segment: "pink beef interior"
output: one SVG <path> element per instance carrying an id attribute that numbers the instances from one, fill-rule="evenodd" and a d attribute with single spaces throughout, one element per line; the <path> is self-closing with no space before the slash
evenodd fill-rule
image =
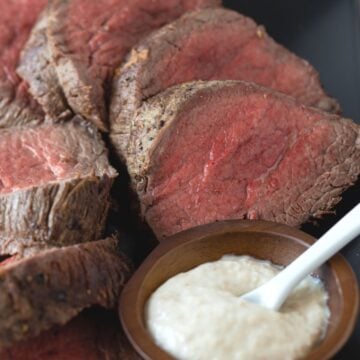
<path id="1" fill-rule="evenodd" d="M 46 0 L 14 0 L 10 1 L 6 0 L 0 0 L 0 81 L 10 84 L 14 86 L 19 86 L 18 91 L 19 95 L 26 91 L 26 87 L 25 83 L 21 83 L 15 71 L 17 66 L 20 53 L 27 40 L 31 30 L 39 14 L 47 2 Z"/>
<path id="2" fill-rule="evenodd" d="M 120 63 L 131 47 L 143 36 L 151 31 L 178 17 L 187 10 L 191 10 L 208 1 L 199 0 L 195 1 L 183 0 L 153 0 L 149 1 L 139 0 L 103 0 L 95 1 L 73 0 L 69 7 L 62 31 L 65 38 L 65 43 L 70 53 L 77 59 L 87 62 L 92 78 L 104 80 L 111 76 L 113 71 Z"/>
<path id="3" fill-rule="evenodd" d="M 69 123 L 65 126 L 44 125 L 36 128 L 4 130 L 0 133 L 0 193 L 7 193 L 19 189 L 42 185 L 53 181 L 85 176 L 89 176 L 93 170 L 97 157 L 102 153 L 97 153 L 98 149 L 92 146 L 91 141 L 87 138 L 85 130 L 81 131 Z"/>
<path id="4" fill-rule="evenodd" d="M 166 236 L 194 226 L 219 220 L 236 218 L 267 219 L 297 226 L 308 217 L 319 202 L 324 202 L 320 208 L 327 208 L 331 203 L 332 193 L 345 182 L 351 183 L 351 168 L 359 157 L 359 150 L 355 151 L 354 145 L 358 134 L 354 127 L 339 118 L 297 105 L 290 99 L 284 101 L 261 92 L 247 93 L 232 87 L 214 93 L 195 97 L 183 110 L 164 136 L 152 157 L 151 172 L 146 195 L 149 206 L 145 212 L 146 218 L 157 235 Z"/>
<path id="5" fill-rule="evenodd" d="M 152 95 L 173 85 L 194 80 L 217 80 L 228 79 L 252 81 L 291 95 L 297 98 L 305 104 L 316 105 L 324 97 L 324 93 L 318 80 L 317 75 L 311 66 L 281 46 L 277 44 L 265 34 L 263 29 L 255 24 L 251 19 L 238 15 L 237 21 L 221 21 L 221 10 L 218 10 L 220 19 L 217 24 L 210 23 L 203 25 L 200 29 L 180 38 L 176 46 L 169 46 L 162 59 L 154 65 L 154 69 L 148 69 L 152 75 L 151 82 L 145 90 L 145 95 Z"/>

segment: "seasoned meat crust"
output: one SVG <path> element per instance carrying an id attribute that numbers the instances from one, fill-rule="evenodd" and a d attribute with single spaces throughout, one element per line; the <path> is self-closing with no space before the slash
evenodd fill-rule
<path id="1" fill-rule="evenodd" d="M 55 67 L 54 67 L 50 57 L 50 53 L 48 48 L 47 33 L 48 17 L 45 9 L 40 18 L 33 28 L 28 41 L 22 52 L 19 65 L 17 69 L 18 74 L 30 84 L 29 90 L 34 97 L 42 107 L 48 118 L 53 121 L 57 121 L 71 117 L 72 113 L 58 80 Z"/>
<path id="2" fill-rule="evenodd" d="M 0 348 L 6 347 L 18 341 L 35 336 L 55 325 L 62 325 L 66 323 L 83 309 L 95 305 L 100 305 L 106 308 L 115 308 L 117 304 L 121 290 L 131 273 L 131 269 L 126 257 L 119 252 L 117 239 L 109 238 L 109 239 L 40 252 L 32 257 L 12 262 L 0 267 Z"/>

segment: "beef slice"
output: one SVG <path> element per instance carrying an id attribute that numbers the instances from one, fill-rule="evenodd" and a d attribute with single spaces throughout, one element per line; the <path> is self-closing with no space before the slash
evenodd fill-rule
<path id="1" fill-rule="evenodd" d="M 143 101 L 157 94 L 171 86 L 195 80 L 244 80 L 257 83 L 291 95 L 306 105 L 317 107 L 326 111 L 335 112 L 339 110 L 338 103 L 327 95 L 322 88 L 317 71 L 305 60 L 298 57 L 269 37 L 263 26 L 259 26 L 251 19 L 233 11 L 219 8 L 200 10 L 188 13 L 173 22 L 154 32 L 138 43 L 127 57 L 126 62 L 118 69 L 114 78 L 112 96 L 110 107 L 110 119 L 111 139 L 121 158 L 126 151 L 131 130 L 130 128 L 131 120 Z"/>
<path id="2" fill-rule="evenodd" d="M 63 325 L 78 314 L 82 310 L 93 305 L 99 305 L 108 309 L 116 309 L 121 290 L 131 273 L 131 268 L 128 261 L 118 248 L 118 241 L 114 238 L 107 239 L 56 249 L 42 251 L 32 257 L 19 260 L 0 267 L 0 350 L 22 340 L 33 337 L 56 325 Z"/>
<path id="3" fill-rule="evenodd" d="M 27 124 L 34 125 L 42 122 L 44 116 L 42 110 L 39 105 L 31 96 L 28 91 L 28 85 L 17 76 L 16 72 L 16 68 L 18 64 L 20 53 L 29 36 L 32 27 L 36 21 L 38 16 L 46 4 L 47 0 L 12 0 L 14 1 L 1 0 L 0 3 L 0 128 Z"/>
<path id="4" fill-rule="evenodd" d="M 72 116 L 71 110 L 67 103 L 61 87 L 58 80 L 55 68 L 51 62 L 46 33 L 48 21 L 47 10 L 44 10 L 40 18 L 33 28 L 25 47 L 22 52 L 19 65 L 17 71 L 20 76 L 30 84 L 29 90 L 34 97 L 42 107 L 48 118 L 53 121 L 57 121 L 66 119 Z"/>
<path id="5" fill-rule="evenodd" d="M 327 212 L 340 200 L 342 191 L 354 183 L 360 172 L 360 127 L 350 120 L 306 106 L 289 96 L 255 84 L 241 81 L 211 81 L 189 83 L 176 86 L 147 100 L 140 109 L 133 121 L 133 127 L 126 160 L 133 185 L 139 196 L 143 215 L 159 239 L 198 225 L 226 219 L 263 219 L 298 226 L 312 217 L 318 217 Z"/>
<path id="6" fill-rule="evenodd" d="M 126 338 L 115 312 L 97 308 L 92 308 L 83 312 L 63 327 L 57 326 L 48 331 L 42 333 L 35 338 L 25 341 L 20 342 L 6 349 L 0 353 L 1 360 L 100 360 L 141 360 Z"/>
<path id="7" fill-rule="evenodd" d="M 118 173 L 108 164 L 107 151 L 95 127 L 80 118 L 74 118 L 71 122 L 55 124 L 45 124 L 32 128 L 17 127 L 1 130 L 0 136 L 0 254 L 17 254 L 26 255 L 42 249 L 54 246 L 61 246 L 99 239 L 102 235 L 109 206 L 109 195 L 112 182 Z"/>

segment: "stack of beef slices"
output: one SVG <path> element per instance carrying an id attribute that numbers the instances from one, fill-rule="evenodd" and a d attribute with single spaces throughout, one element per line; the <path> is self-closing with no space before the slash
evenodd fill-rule
<path id="1" fill-rule="evenodd" d="M 121 289 L 131 273 L 129 262 L 119 250 L 117 238 L 102 240 L 110 199 L 110 187 L 117 173 L 109 164 L 105 147 L 96 129 L 90 124 L 78 118 L 66 123 L 44 124 L 34 127 L 15 127 L 0 131 L 0 212 L 1 216 L 0 231 L 0 288 L 0 350 L 28 338 L 32 337 L 53 326 L 64 324 L 85 308 L 97 304 L 111 309 L 116 307 Z"/>
<path id="2" fill-rule="evenodd" d="M 97 130 L 92 124 L 78 117 L 67 122 L 47 123 L 31 127 L 20 126 L 0 130 L 0 253 L 3 260 L 0 265 L 0 349 L 10 346 L 21 340 L 32 337 L 53 326 L 65 324 L 83 309 L 94 305 L 115 308 L 123 285 L 131 273 L 129 262 L 119 250 L 117 238 L 102 240 L 110 199 L 110 190 L 117 173 L 109 164 L 106 148 Z"/>
<path id="3" fill-rule="evenodd" d="M 135 46 L 114 78 L 110 112 L 111 138 L 120 158 L 125 160 L 135 189 L 139 197 L 143 216 L 160 239 L 191 227 L 223 219 L 263 219 L 298 226 L 312 217 L 319 217 L 328 212 L 340 200 L 342 192 L 356 181 L 360 172 L 360 131 L 358 125 L 337 115 L 339 111 L 338 103 L 323 91 L 317 73 L 309 63 L 293 54 L 270 38 L 263 28 L 250 19 L 235 12 L 219 8 L 201 10 L 186 14 L 177 20 L 153 33 Z"/>
<path id="4" fill-rule="evenodd" d="M 92 122 L 101 130 L 106 131 L 108 127 L 108 111 L 107 107 L 114 70 L 121 64 L 130 48 L 136 44 L 140 39 L 152 31 L 177 18 L 185 12 L 193 9 L 215 6 L 219 4 L 220 0 L 157 0 L 153 1 L 143 0 L 70 0 L 51 0 L 34 29 L 26 46 L 18 70 L 19 74 L 29 83 L 30 91 L 34 97 L 42 106 L 46 114 L 53 118 L 63 118 L 69 116 L 69 109 L 74 113 L 79 115 Z"/>
<path id="5" fill-rule="evenodd" d="M 114 70 L 120 65 L 130 48 L 145 35 L 182 15 L 185 11 L 220 5 L 218 0 L 156 0 L 152 1 L 138 0 L 131 1 L 117 0 L 86 1 L 82 0 L 17 0 L 10 2 L 0 0 L 2 23 L 0 39 L 0 192 L 0 348 L 4 357 L 20 358 L 22 354 L 31 351 L 31 339 L 36 336 L 39 347 L 48 342 L 46 330 L 66 324 L 84 309 L 96 305 L 111 309 L 116 308 L 121 290 L 131 273 L 129 262 L 119 249 L 118 241 L 114 236 L 103 239 L 110 202 L 110 189 L 118 173 L 109 163 L 107 150 L 100 133 L 108 129 L 108 105 Z M 115 350 L 106 342 L 102 358 L 138 358 L 123 338 Z M 92 325 L 87 342 L 100 336 L 98 326 Z M 61 329 L 57 341 L 64 343 L 68 341 L 65 329 Z M 73 355 L 55 347 L 48 350 L 53 353 L 60 350 L 62 359 Z M 82 340 L 73 344 L 79 348 Z"/>

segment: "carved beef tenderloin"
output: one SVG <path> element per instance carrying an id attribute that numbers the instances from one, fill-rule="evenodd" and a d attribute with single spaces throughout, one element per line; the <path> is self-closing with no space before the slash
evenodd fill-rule
<path id="1" fill-rule="evenodd" d="M 20 128 L 3 129 L 0 134 L 0 254 L 16 254 L 27 255 L 44 248 L 66 245 L 100 239 L 102 235 L 109 205 L 109 191 L 117 172 L 109 165 L 105 147 L 95 127 L 83 120 L 75 118 L 71 122 L 56 125 L 46 124 L 33 128 Z"/>
<path id="2" fill-rule="evenodd" d="M 116 307 L 121 290 L 131 273 L 129 263 L 119 250 L 117 240 L 109 237 L 109 239 L 39 252 L 32 257 L 14 261 L 0 267 L 0 348 L 6 347 L 18 341 L 35 336 L 55 325 L 63 325 L 85 308 L 96 305 L 111 309 Z"/>
<path id="3" fill-rule="evenodd" d="M 67 115 L 68 106 L 76 113 L 93 122 L 102 130 L 107 130 L 106 89 L 109 89 L 114 69 L 120 65 L 129 49 L 140 39 L 154 30 L 173 20 L 189 10 L 218 5 L 219 0 L 130 0 L 51 0 L 45 17 L 34 30 L 31 39 L 26 48 L 19 71 L 29 84 L 33 95 L 43 106 L 46 112 L 51 115 L 62 116 Z M 57 80 L 52 76 L 57 74 Z"/>
<path id="4" fill-rule="evenodd" d="M 212 81 L 189 83 L 174 87 L 146 101 L 134 120 L 127 158 L 127 162 L 132 181 L 141 201 L 143 215 L 158 237 L 162 238 L 197 225 L 225 219 L 264 219 L 296 226 L 304 222 L 311 216 L 318 217 L 333 207 L 340 199 L 341 192 L 356 181 L 360 172 L 360 147 L 359 126 L 349 120 L 302 105 L 293 98 L 264 87 L 240 81 Z"/>
<path id="5" fill-rule="evenodd" d="M 129 137 L 131 119 L 143 101 L 173 85 L 195 80 L 245 80 L 264 85 L 293 96 L 305 104 L 329 111 L 335 111 L 339 109 L 337 102 L 326 95 L 321 86 L 317 72 L 308 62 L 298 57 L 269 37 L 262 26 L 257 25 L 253 20 L 233 11 L 219 8 L 200 10 L 185 14 L 181 18 L 154 32 L 137 44 L 127 58 L 126 62 L 118 71 L 114 79 L 110 113 L 111 139 L 120 155 L 126 151 Z"/>
<path id="6" fill-rule="evenodd" d="M 31 29 L 40 13 L 47 2 L 46 0 L 0 0 L 0 128 L 18 125 L 29 124 L 36 124 L 43 121 L 43 113 L 40 107 L 32 98 L 28 92 L 28 85 L 18 77 L 16 73 L 16 69 L 21 51 L 29 36 Z"/>

